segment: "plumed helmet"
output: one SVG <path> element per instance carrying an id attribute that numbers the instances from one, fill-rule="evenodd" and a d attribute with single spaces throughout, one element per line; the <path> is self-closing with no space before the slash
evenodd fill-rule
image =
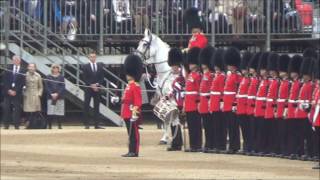
<path id="1" fill-rule="evenodd" d="M 188 52 L 187 56 L 187 60 L 188 64 L 194 64 L 199 65 L 199 61 L 197 60 L 199 60 L 199 56 L 201 49 L 197 47 L 193 47 L 195 48 L 191 48 Z"/>
<path id="2" fill-rule="evenodd" d="M 203 29 L 203 25 L 201 19 L 199 15 L 199 10 L 197 8 L 193 7 L 192 7 L 188 9 L 184 12 L 184 19 L 186 22 L 186 23 L 190 29 L 194 28 L 198 28 Z"/>
<path id="3" fill-rule="evenodd" d="M 234 47 L 229 47 L 231 48 L 228 48 L 224 54 L 224 61 L 225 65 L 234 66 L 239 67 L 241 60 L 241 58 L 240 53 L 238 49 Z"/>
<path id="4" fill-rule="evenodd" d="M 223 72 L 224 68 L 224 63 L 223 61 L 225 50 L 221 48 L 217 49 L 216 49 L 211 59 L 211 67 L 213 70 L 215 66 L 219 67 Z"/>
<path id="5" fill-rule="evenodd" d="M 268 63 L 267 67 L 268 71 L 278 71 L 277 65 L 280 57 L 277 53 L 270 53 L 268 57 Z"/>
<path id="6" fill-rule="evenodd" d="M 143 70 L 143 65 L 142 61 L 140 57 L 136 55 L 128 55 L 125 59 L 124 66 L 125 74 L 131 76 L 136 80 L 134 81 L 139 81 L 141 77 Z"/>
<path id="7" fill-rule="evenodd" d="M 241 71 L 243 69 L 247 69 L 249 64 L 250 60 L 251 59 L 253 54 L 251 52 L 247 51 L 245 51 L 242 56 L 240 66 Z"/>
<path id="8" fill-rule="evenodd" d="M 201 50 L 200 54 L 199 55 L 199 60 L 200 64 L 207 65 L 210 69 L 210 62 L 215 50 L 213 46 L 209 45 L 207 46 Z"/>
<path id="9" fill-rule="evenodd" d="M 174 66 L 174 65 L 178 66 L 182 64 L 183 62 L 183 55 L 180 49 L 178 48 L 171 48 L 169 52 L 168 53 L 168 65 L 170 66 Z"/>
<path id="10" fill-rule="evenodd" d="M 259 60 L 262 53 L 261 52 L 257 52 L 259 53 L 256 53 L 252 56 L 248 65 L 248 67 L 256 70 L 256 71 L 258 70 Z"/>
<path id="11" fill-rule="evenodd" d="M 296 73 L 300 73 L 300 67 L 303 59 L 302 56 L 298 55 L 296 55 L 292 57 L 289 64 L 288 68 L 288 72 L 290 73 L 294 72 Z"/>
<path id="12" fill-rule="evenodd" d="M 277 64 L 277 68 L 279 72 L 288 72 L 288 68 L 290 61 L 290 57 L 286 54 L 282 54 L 284 55 L 281 55 Z"/>

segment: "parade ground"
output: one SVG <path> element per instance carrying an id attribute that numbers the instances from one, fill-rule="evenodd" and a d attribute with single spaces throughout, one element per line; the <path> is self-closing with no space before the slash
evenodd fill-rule
<path id="1" fill-rule="evenodd" d="M 260 157 L 252 157 L 236 155 L 209 154 L 201 153 L 167 152 L 165 145 L 158 145 L 159 138 L 161 137 L 161 130 L 156 129 L 154 125 L 146 125 L 141 132 L 141 142 L 140 157 L 136 158 L 124 158 L 120 156 L 127 152 L 127 136 L 125 128 L 113 127 L 109 127 L 99 130 L 92 129 L 86 130 L 82 127 L 66 126 L 61 130 L 56 129 L 50 130 L 1 130 L 1 180 L 49 180 L 53 179 L 64 180 L 79 180 L 84 179 L 88 180 L 117 179 L 231 179 L 319 179 L 319 170 L 311 170 L 316 162 L 305 162 L 274 158 Z"/>

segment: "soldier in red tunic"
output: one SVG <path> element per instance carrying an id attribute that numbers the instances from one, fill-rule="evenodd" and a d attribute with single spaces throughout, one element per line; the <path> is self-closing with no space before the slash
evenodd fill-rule
<path id="1" fill-rule="evenodd" d="M 187 78 L 186 76 L 185 95 L 184 106 L 184 110 L 186 113 L 186 119 L 188 126 L 189 131 L 189 135 L 190 149 L 184 151 L 189 152 L 202 152 L 202 133 L 201 120 L 200 116 L 198 112 L 199 94 L 200 85 L 201 79 L 201 75 L 199 71 L 198 61 L 198 57 L 201 50 L 200 48 L 194 47 L 188 51 L 187 58 L 187 62 L 189 66 L 189 72 Z"/>
<path id="2" fill-rule="evenodd" d="M 251 59 L 248 66 L 249 66 L 249 72 L 250 82 L 248 90 L 247 107 L 247 113 L 249 124 L 249 133 L 247 141 L 247 147 L 248 151 L 247 155 L 253 155 L 258 151 L 255 145 L 257 134 L 258 133 L 257 128 L 258 127 L 254 116 L 255 102 L 257 92 L 260 81 L 259 82 L 258 71 L 259 59 L 262 53 L 258 52 Z"/>
<path id="3" fill-rule="evenodd" d="M 287 126 L 288 128 L 287 120 L 284 119 L 286 118 L 284 115 L 285 111 L 287 111 L 288 101 L 289 96 L 290 84 L 288 70 L 288 66 L 290 61 L 290 57 L 289 56 L 285 54 L 286 55 L 281 55 L 277 65 L 280 79 L 280 83 L 277 101 L 277 109 L 276 114 L 277 130 L 278 130 L 276 134 L 278 140 L 276 140 L 275 148 L 276 152 L 279 155 L 276 157 L 283 157 L 288 155 L 287 148 Z"/>
<path id="4" fill-rule="evenodd" d="M 236 112 L 237 118 L 239 121 L 242 133 L 243 144 L 243 148 L 241 152 L 238 153 L 242 154 L 247 154 L 250 150 L 248 149 L 249 145 L 248 145 L 250 133 L 250 123 L 249 118 L 247 115 L 247 106 L 248 90 L 250 82 L 250 79 L 248 69 L 248 65 L 252 55 L 250 52 L 244 52 L 243 56 L 242 57 L 240 65 L 241 75 L 241 80 L 238 91 L 236 97 L 237 106 L 236 107 L 237 111 Z"/>
<path id="5" fill-rule="evenodd" d="M 183 61 L 183 56 L 181 50 L 177 48 L 173 48 L 169 51 L 168 58 L 168 64 L 171 68 L 171 72 L 170 77 L 171 75 L 174 79 L 172 83 L 172 90 L 168 98 L 173 98 L 176 103 L 176 105 L 180 112 L 182 111 L 183 107 L 183 98 L 182 94 L 184 89 L 184 78 L 182 75 L 181 69 L 181 65 Z M 181 119 L 180 119 L 176 119 L 172 121 L 171 126 L 172 138 L 171 147 L 167 148 L 167 151 L 181 151 L 183 142 L 182 138 L 182 134 L 179 120 L 181 121 Z"/>
<path id="6" fill-rule="evenodd" d="M 297 108 L 297 103 L 298 95 L 300 90 L 301 82 L 299 78 L 300 67 L 302 62 L 302 58 L 300 55 L 296 55 L 291 58 L 291 59 L 288 70 L 291 79 L 287 111 L 284 112 L 284 117 L 286 117 L 286 119 L 288 127 L 287 147 L 288 153 L 289 154 L 288 158 L 292 159 L 296 159 L 298 158 L 297 151 L 297 140 L 296 142 L 298 132 L 296 129 L 298 125 L 299 121 L 296 117 L 295 112 Z"/>
<path id="7" fill-rule="evenodd" d="M 261 156 L 265 154 L 266 147 L 265 142 L 266 144 L 266 134 L 267 134 L 265 126 L 265 121 L 264 116 L 265 118 L 266 98 L 267 94 L 269 85 L 268 74 L 267 69 L 267 65 L 269 53 L 265 52 L 260 55 L 258 68 L 260 76 L 260 81 L 256 96 L 255 106 L 254 113 L 256 123 L 254 124 L 258 127 L 256 127 L 256 136 L 255 141 L 256 155 Z"/>
<path id="8" fill-rule="evenodd" d="M 299 121 L 299 125 L 296 130 L 298 131 L 297 144 L 297 151 L 298 155 L 302 155 L 300 160 L 309 160 L 312 156 L 313 158 L 313 153 L 312 132 L 312 125 L 309 120 L 308 117 L 308 113 L 310 112 L 311 108 L 312 95 L 314 84 L 313 86 L 312 78 L 312 74 L 314 62 L 312 58 L 304 58 L 303 62 L 302 63 L 300 71 L 300 75 L 302 76 L 302 82 L 303 82 L 299 93 L 298 100 L 298 107 L 296 110 L 296 117 Z M 307 151 L 304 151 L 304 143 L 306 140 L 307 147 Z"/>
<path id="9" fill-rule="evenodd" d="M 213 131 L 212 126 L 213 128 L 212 122 L 211 115 L 209 111 L 210 87 L 212 83 L 213 75 L 210 66 L 210 61 L 214 52 L 215 49 L 211 46 L 210 45 L 201 50 L 199 57 L 199 60 L 203 74 L 202 75 L 199 92 L 200 100 L 198 108 L 198 111 L 202 119 L 205 135 L 205 140 L 203 152 L 207 153 L 212 150 L 213 150 L 213 145 L 212 141 L 213 135 L 212 136 Z"/>
<path id="10" fill-rule="evenodd" d="M 121 116 L 125 121 L 129 137 L 129 152 L 122 157 L 138 157 L 139 153 L 139 148 L 140 140 L 139 133 L 138 124 L 137 120 L 139 119 L 141 111 L 142 100 L 141 89 L 138 83 L 141 77 L 143 67 L 142 66 L 142 61 L 138 56 L 134 55 L 128 55 L 125 60 L 124 66 L 126 77 L 128 84 L 123 94 L 122 100 L 121 111 Z"/>
<path id="11" fill-rule="evenodd" d="M 214 76 L 210 89 L 210 93 L 209 110 L 211 114 L 213 136 L 212 139 L 213 148 L 212 153 L 218 153 L 221 151 L 225 151 L 226 149 L 226 139 L 227 131 L 226 133 L 227 127 L 226 121 L 223 118 L 222 110 L 221 106 L 223 103 L 222 99 L 223 95 L 225 78 L 224 68 L 224 64 L 223 59 L 224 51 L 221 47 L 220 49 L 217 49 L 212 57 L 211 61 L 211 65 L 214 70 Z"/>
<path id="12" fill-rule="evenodd" d="M 234 111 L 235 106 L 236 102 L 236 98 L 235 98 L 238 88 L 238 86 L 240 82 L 240 73 L 237 71 L 241 60 L 240 54 L 237 48 L 232 47 L 228 49 L 227 49 L 224 56 L 224 61 L 228 71 L 225 83 L 223 95 L 223 106 L 224 120 L 226 121 L 227 125 L 227 131 L 229 139 L 230 144 L 229 145 L 229 149 L 225 152 L 228 154 L 232 154 L 237 153 L 237 152 L 240 148 L 240 138 L 239 123 L 236 118 Z"/>
<path id="13" fill-rule="evenodd" d="M 275 148 L 276 148 L 275 143 L 277 137 L 275 136 L 277 131 L 277 123 L 275 118 L 276 106 L 276 100 L 278 97 L 279 80 L 278 77 L 277 64 L 279 60 L 279 55 L 275 53 L 270 53 L 268 59 L 268 64 L 267 69 L 270 77 L 269 80 L 269 86 L 267 94 L 265 116 L 265 123 L 266 141 L 265 148 L 266 156 L 270 156 L 272 157 L 276 155 Z"/>
<path id="14" fill-rule="evenodd" d="M 188 9 L 187 9 L 184 15 L 184 19 L 185 19 L 188 26 L 192 33 L 192 36 L 189 41 L 187 50 L 192 49 L 190 48 L 196 47 L 201 48 L 201 49 L 206 47 L 208 43 L 208 41 L 205 35 L 202 30 L 203 28 L 203 24 L 199 16 L 198 9 L 196 8 L 190 8 Z"/>

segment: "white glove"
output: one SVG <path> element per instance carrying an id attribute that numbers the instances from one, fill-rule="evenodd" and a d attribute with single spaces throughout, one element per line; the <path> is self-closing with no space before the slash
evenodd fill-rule
<path id="1" fill-rule="evenodd" d="M 117 96 L 112 96 L 111 99 L 111 103 L 114 104 L 119 103 L 119 97 Z"/>
<path id="2" fill-rule="evenodd" d="M 220 102 L 220 110 L 223 110 L 224 104 L 224 102 Z"/>
<path id="3" fill-rule="evenodd" d="M 286 118 L 288 114 L 288 110 L 289 109 L 285 108 L 283 113 L 283 117 Z"/>
<path id="4" fill-rule="evenodd" d="M 237 111 L 237 107 L 235 106 L 232 107 L 232 112 L 236 112 Z"/>
<path id="5" fill-rule="evenodd" d="M 131 116 L 133 117 L 130 119 L 130 122 L 136 122 L 138 119 L 139 118 L 135 116 Z"/>
<path id="6" fill-rule="evenodd" d="M 314 126 L 312 126 L 312 130 L 315 131 L 316 131 Z"/>

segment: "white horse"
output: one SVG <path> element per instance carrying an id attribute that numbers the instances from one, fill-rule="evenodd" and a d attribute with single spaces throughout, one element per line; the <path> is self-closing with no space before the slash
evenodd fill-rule
<path id="1" fill-rule="evenodd" d="M 154 88 L 156 88 L 156 93 L 159 97 L 163 96 L 164 92 L 163 85 L 165 82 L 167 77 L 171 70 L 171 69 L 167 62 L 168 60 L 168 53 L 170 49 L 170 46 L 159 38 L 159 37 L 154 34 L 153 35 L 149 29 L 145 29 L 144 36 L 144 37 L 139 43 L 138 47 L 136 51 L 136 54 L 140 56 L 146 65 L 153 64 L 155 67 L 157 74 L 157 76 L 155 84 L 149 81 L 150 85 Z M 169 130 L 168 125 L 164 125 L 164 132 L 163 136 L 160 141 L 161 142 L 167 142 L 169 138 Z"/>

